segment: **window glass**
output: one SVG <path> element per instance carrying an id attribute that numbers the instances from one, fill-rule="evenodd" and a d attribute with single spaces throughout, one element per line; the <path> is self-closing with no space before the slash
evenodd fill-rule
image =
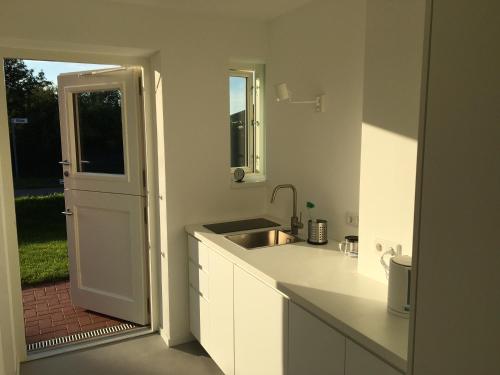
<path id="1" fill-rule="evenodd" d="M 247 157 L 248 147 L 248 121 L 247 110 L 248 106 L 247 99 L 247 87 L 248 83 L 246 77 L 236 76 L 231 76 L 229 81 L 230 103 L 230 128 L 231 150 L 231 168 L 244 167 L 248 165 Z"/>
<path id="2" fill-rule="evenodd" d="M 119 89 L 114 90 L 82 92 L 73 94 L 75 129 L 77 153 L 77 172 L 115 174 L 124 175 L 124 157 L 121 107 L 122 103 L 122 96 Z"/>

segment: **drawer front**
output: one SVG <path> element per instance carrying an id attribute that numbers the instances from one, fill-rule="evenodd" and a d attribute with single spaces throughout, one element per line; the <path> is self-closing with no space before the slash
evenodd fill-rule
<path id="1" fill-rule="evenodd" d="M 210 329 L 209 324 L 209 308 L 208 303 L 194 288 L 190 287 L 190 331 L 208 352 L 209 350 L 209 335 Z"/>
<path id="2" fill-rule="evenodd" d="M 196 264 L 189 260 L 189 282 L 192 287 L 203 297 L 207 300 L 209 300 L 209 277 L 207 273 Z"/>
<path id="3" fill-rule="evenodd" d="M 200 267 L 204 271 L 209 274 L 209 253 L 210 249 L 204 244 L 192 236 L 188 234 L 188 239 L 189 257 L 192 262 Z"/>

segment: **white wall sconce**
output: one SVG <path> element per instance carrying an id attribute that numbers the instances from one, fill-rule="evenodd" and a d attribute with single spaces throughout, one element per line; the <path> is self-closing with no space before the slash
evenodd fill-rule
<path id="1" fill-rule="evenodd" d="M 318 95 L 315 100 L 307 101 L 296 101 L 292 100 L 292 93 L 288 88 L 286 83 L 282 83 L 275 85 L 276 97 L 278 102 L 286 102 L 294 104 L 315 104 L 315 112 L 325 112 L 325 103 L 326 95 L 324 94 Z"/>

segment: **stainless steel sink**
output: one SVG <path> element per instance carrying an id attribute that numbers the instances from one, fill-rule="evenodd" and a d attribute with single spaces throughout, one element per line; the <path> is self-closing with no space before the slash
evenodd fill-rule
<path id="1" fill-rule="evenodd" d="M 304 241 L 299 238 L 291 234 L 281 230 L 269 230 L 265 231 L 240 234 L 224 236 L 229 240 L 249 250 L 258 248 L 262 247 L 266 247 L 282 245 L 294 243 Z"/>

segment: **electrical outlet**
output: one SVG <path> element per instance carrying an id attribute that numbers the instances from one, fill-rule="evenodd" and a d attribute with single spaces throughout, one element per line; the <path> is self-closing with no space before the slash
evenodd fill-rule
<path id="1" fill-rule="evenodd" d="M 393 241 L 377 238 L 375 241 L 375 247 L 376 251 L 382 254 L 387 253 L 385 252 L 390 252 L 391 255 L 402 255 L 402 245 L 397 243 Z"/>
<path id="2" fill-rule="evenodd" d="M 358 227 L 359 223 L 359 218 L 358 214 L 350 212 L 347 212 L 346 215 L 346 224 L 356 227 Z"/>
<path id="3" fill-rule="evenodd" d="M 402 255 L 402 245 L 389 240 L 377 238 L 375 241 L 375 248 L 380 258 L 380 263 L 384 270 L 387 280 L 389 277 L 389 266 L 390 258 L 398 255 Z"/>

